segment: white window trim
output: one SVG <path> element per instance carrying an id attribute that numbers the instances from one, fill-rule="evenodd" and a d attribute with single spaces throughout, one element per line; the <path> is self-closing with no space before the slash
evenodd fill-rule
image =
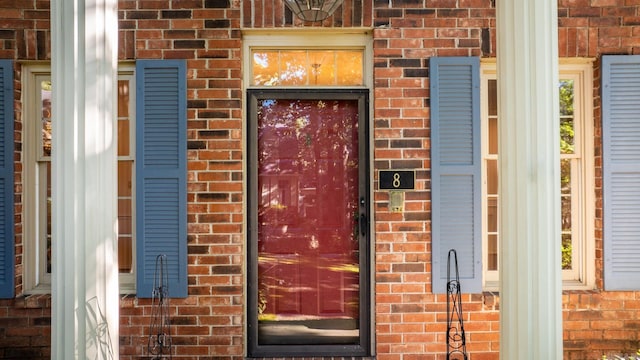
<path id="1" fill-rule="evenodd" d="M 38 195 L 36 191 L 38 182 L 36 178 L 38 173 L 35 167 L 38 155 L 37 147 L 32 145 L 41 141 L 37 135 L 40 129 L 35 122 L 29 119 L 39 119 L 39 96 L 32 96 L 39 87 L 38 79 L 47 78 L 51 81 L 51 67 L 49 63 L 37 62 L 39 63 L 23 63 L 21 101 L 23 105 L 22 119 L 22 146 L 23 182 L 22 197 L 23 201 L 22 234 L 23 258 L 23 294 L 47 294 L 51 292 L 51 275 L 46 273 L 46 264 L 43 257 L 46 250 L 46 243 L 39 239 L 40 233 L 38 229 Z M 133 272 L 129 274 L 119 274 L 120 294 L 135 294 L 136 289 L 135 282 L 136 276 L 135 271 L 136 265 L 135 242 L 133 248 Z M 131 63 L 119 65 L 119 74 L 128 77 L 133 81 L 130 90 L 130 108 L 135 110 L 135 78 L 134 73 L 135 65 Z M 130 132 L 132 157 L 135 157 L 135 111 L 130 115 L 131 127 Z M 132 206 L 135 210 L 135 181 L 133 181 L 133 202 Z M 131 222 L 135 225 L 135 211 Z M 133 226 L 133 237 L 136 238 L 135 231 L 135 226 Z"/>
<path id="2" fill-rule="evenodd" d="M 579 192 L 582 202 L 582 213 L 572 223 L 579 224 L 577 231 L 582 240 L 579 242 L 582 248 L 578 249 L 579 255 L 574 260 L 574 271 L 563 271 L 563 290 L 583 290 L 595 288 L 595 230 L 594 226 L 595 218 L 595 191 L 593 115 L 593 59 L 589 58 L 559 59 L 560 79 L 574 79 L 574 89 L 582 89 L 574 93 L 574 117 L 582 121 L 576 121 L 576 132 L 581 132 L 582 136 L 577 137 L 576 147 L 582 155 L 581 165 L 584 174 L 579 180 Z M 488 252 L 488 245 L 486 231 L 487 216 L 486 211 L 486 167 L 482 165 L 482 172 L 482 212 L 483 236 L 482 243 L 483 265 L 483 288 L 488 291 L 498 290 L 498 271 L 487 271 L 486 255 Z M 482 136 L 483 142 L 482 153 L 483 165 L 487 156 L 485 141 L 488 129 L 485 121 L 488 117 L 487 96 L 487 80 L 496 78 L 496 59 L 481 59 L 481 100 Z"/>

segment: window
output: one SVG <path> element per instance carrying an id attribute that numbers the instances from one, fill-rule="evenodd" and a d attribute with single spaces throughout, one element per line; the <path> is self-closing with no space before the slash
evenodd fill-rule
<path id="1" fill-rule="evenodd" d="M 286 50 L 254 49 L 252 53 L 253 60 L 252 75 L 252 85 L 259 86 L 363 86 L 363 51 L 355 49 L 327 50 Z"/>
<path id="2" fill-rule="evenodd" d="M 49 291 L 51 283 L 51 153 L 52 137 L 51 97 L 52 85 L 49 65 L 26 66 L 25 77 L 25 115 L 24 119 L 25 139 L 24 149 L 25 155 L 25 218 L 24 237 L 28 251 L 25 255 L 25 290 L 30 292 Z M 133 168 L 135 153 L 134 139 L 135 113 L 135 86 L 132 66 L 125 66 L 120 69 L 118 77 L 118 105 L 117 110 L 118 124 L 118 253 L 121 291 L 131 292 L 134 290 L 135 248 L 133 241 L 135 235 L 132 225 L 135 218 L 133 188 L 135 182 Z"/>
<path id="3" fill-rule="evenodd" d="M 593 128 L 591 101 L 592 91 L 592 65 L 590 61 L 573 60 L 573 62 L 561 61 L 559 81 L 560 119 L 560 176 L 561 203 L 562 275 L 564 288 L 593 286 L 594 261 L 593 206 Z M 499 243 L 498 174 L 498 108 L 496 70 L 494 62 L 482 63 L 481 106 L 482 130 L 482 200 L 483 266 L 485 289 L 497 289 L 499 263 L 498 250 Z"/>
<path id="4" fill-rule="evenodd" d="M 498 171 L 498 123 L 499 119 L 495 62 L 483 61 L 473 57 L 435 57 L 430 60 L 432 164 L 432 251 L 433 293 L 446 292 L 447 274 L 447 254 L 450 248 L 456 249 L 460 267 L 460 277 L 464 291 L 473 293 L 497 289 L 499 264 Z M 560 178 L 562 213 L 562 246 L 557 250 L 563 253 L 562 275 L 564 289 L 583 289 L 595 286 L 594 187 L 592 97 L 592 63 L 588 59 L 561 60 L 559 89 L 561 94 L 560 101 L 561 174 Z"/>
<path id="5" fill-rule="evenodd" d="M 135 179 L 134 175 L 135 163 L 135 83 L 133 67 L 121 67 L 118 74 L 117 113 L 117 139 L 118 143 L 117 150 L 117 169 L 118 173 L 117 180 L 118 198 L 117 202 L 118 230 L 118 262 L 120 277 L 120 288 L 133 290 L 135 283 L 135 229 L 133 225 L 136 219 L 135 214 Z"/>
<path id="6" fill-rule="evenodd" d="M 183 61 L 141 61 L 135 65 L 120 65 L 117 82 L 117 163 L 118 261 L 120 289 L 124 293 L 137 292 L 138 296 L 145 297 L 151 294 L 156 257 L 160 254 L 168 255 L 169 278 L 177 286 L 169 287 L 174 296 L 186 296 L 186 69 Z M 24 291 L 28 293 L 42 293 L 51 291 L 51 194 L 52 128 L 51 103 L 52 85 L 49 65 L 25 65 L 24 70 L 23 100 L 25 109 L 23 120 L 25 137 L 23 145 L 24 153 Z M 157 172 L 156 167 L 162 168 L 161 174 Z M 161 127 L 163 132 L 153 131 Z"/>
<path id="7" fill-rule="evenodd" d="M 370 204 L 368 146 L 369 107 L 365 60 L 367 36 L 359 37 L 355 44 L 335 47 L 319 34 L 313 42 L 307 36 L 283 36 L 278 40 L 292 47 L 265 46 L 272 38 L 246 37 L 246 53 L 252 54 L 245 65 L 251 70 L 247 75 L 248 133 L 247 143 L 248 195 L 248 309 L 248 354 L 253 357 L 312 356 L 367 356 L 371 353 L 370 258 L 372 249 L 369 230 Z"/>

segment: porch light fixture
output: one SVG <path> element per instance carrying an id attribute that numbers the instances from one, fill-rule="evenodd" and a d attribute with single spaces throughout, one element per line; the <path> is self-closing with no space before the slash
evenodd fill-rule
<path id="1" fill-rule="evenodd" d="M 284 0 L 287 7 L 299 18 L 305 21 L 316 22 L 324 20 L 332 14 L 343 2 L 343 0 Z"/>

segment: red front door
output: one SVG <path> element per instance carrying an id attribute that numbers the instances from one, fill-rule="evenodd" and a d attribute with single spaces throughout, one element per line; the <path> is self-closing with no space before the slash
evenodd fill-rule
<path id="1" fill-rule="evenodd" d="M 312 100 L 266 99 L 257 102 L 257 201 L 258 315 L 261 330 L 260 343 L 302 342 L 317 343 L 323 339 L 329 342 L 350 343 L 358 340 L 359 295 L 359 161 L 358 100 Z"/>

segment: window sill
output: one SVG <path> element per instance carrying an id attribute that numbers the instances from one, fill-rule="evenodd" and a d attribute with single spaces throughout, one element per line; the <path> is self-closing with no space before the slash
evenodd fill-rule
<path id="1" fill-rule="evenodd" d="M 50 284 L 42 284 L 32 288 L 24 291 L 22 295 L 23 297 L 27 297 L 45 295 L 50 295 L 52 291 Z M 126 284 L 120 283 L 119 295 L 136 295 L 136 291 L 135 284 Z M 15 297 L 19 298 L 20 296 Z"/>
<path id="2" fill-rule="evenodd" d="M 569 291 L 585 291 L 596 290 L 595 286 L 587 284 L 583 282 L 575 280 L 566 280 L 562 282 L 562 292 Z M 491 292 L 497 294 L 499 291 L 499 282 L 495 281 L 488 281 L 484 283 L 483 290 L 485 292 Z"/>

